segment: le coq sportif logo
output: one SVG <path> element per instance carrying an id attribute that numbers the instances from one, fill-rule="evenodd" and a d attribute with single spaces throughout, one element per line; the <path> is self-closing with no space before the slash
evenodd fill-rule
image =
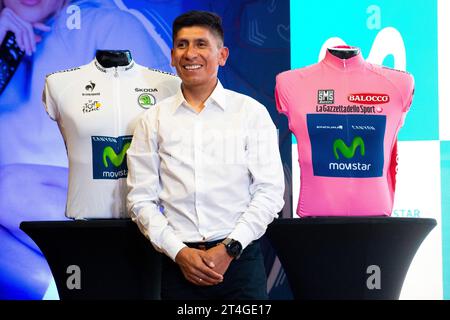
<path id="1" fill-rule="evenodd" d="M 91 92 L 93 91 L 96 85 L 96 84 L 91 81 L 89 81 L 89 83 L 85 86 L 85 90 Z"/>

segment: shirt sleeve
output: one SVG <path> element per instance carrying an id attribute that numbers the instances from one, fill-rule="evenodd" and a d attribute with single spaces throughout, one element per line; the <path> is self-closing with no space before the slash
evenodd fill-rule
<path id="1" fill-rule="evenodd" d="M 249 191 L 251 195 L 251 200 L 247 209 L 238 221 L 236 226 L 228 237 L 240 241 L 244 248 L 252 241 L 260 238 L 265 232 L 268 225 L 276 218 L 283 207 L 284 203 L 284 174 L 278 144 L 278 137 L 276 128 L 272 121 L 266 108 L 258 103 L 257 108 L 248 108 L 258 111 L 250 115 L 249 123 L 250 123 L 247 143 L 248 169 L 251 179 L 251 183 L 249 187 Z"/>
<path id="2" fill-rule="evenodd" d="M 157 133 L 156 128 L 157 108 L 155 107 L 145 113 L 137 123 L 131 145 L 127 152 L 127 159 L 128 171 L 127 184 L 128 188 L 127 203 L 129 213 L 132 219 L 138 226 L 141 231 L 150 241 L 157 251 L 163 252 L 175 261 L 176 254 L 186 245 L 178 239 L 164 214 L 161 212 L 159 202 L 159 193 L 160 189 L 159 174 L 160 162 L 158 152 Z"/>
<path id="3" fill-rule="evenodd" d="M 44 105 L 46 111 L 49 116 L 52 120 L 56 120 L 59 116 L 58 107 L 57 109 L 57 104 L 52 94 L 51 82 L 49 77 L 47 75 L 45 82 L 44 88 L 42 96 L 42 101 Z"/>

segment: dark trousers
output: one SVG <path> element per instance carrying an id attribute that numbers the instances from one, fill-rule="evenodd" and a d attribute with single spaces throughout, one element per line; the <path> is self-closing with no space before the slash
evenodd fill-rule
<path id="1" fill-rule="evenodd" d="M 209 286 L 198 286 L 186 280 L 181 270 L 178 265 L 166 256 L 163 259 L 162 271 L 161 296 L 163 300 L 268 300 L 267 290 L 266 275 L 262 253 L 259 241 L 255 241 L 245 248 L 239 259 L 233 259 L 225 274 L 223 282 L 217 285 Z"/>

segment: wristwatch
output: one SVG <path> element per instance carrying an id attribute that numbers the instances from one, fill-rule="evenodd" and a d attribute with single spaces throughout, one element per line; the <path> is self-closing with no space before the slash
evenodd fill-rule
<path id="1" fill-rule="evenodd" d="M 240 256 L 243 250 L 242 249 L 242 245 L 239 241 L 229 238 L 227 238 L 222 241 L 222 242 L 225 246 L 226 250 L 229 255 L 235 259 L 238 259 Z"/>

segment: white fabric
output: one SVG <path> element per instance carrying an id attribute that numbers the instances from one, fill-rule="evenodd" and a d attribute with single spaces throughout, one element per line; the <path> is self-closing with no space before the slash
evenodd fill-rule
<path id="1" fill-rule="evenodd" d="M 205 103 L 203 110 L 197 114 L 186 102 L 180 88 L 177 94 L 163 101 L 150 110 L 138 121 L 131 146 L 127 153 L 129 175 L 127 180 L 129 189 L 128 202 L 130 212 L 143 233 L 150 239 L 155 248 L 165 253 L 174 260 L 179 250 L 184 247 L 183 242 L 211 241 L 229 237 L 240 241 L 244 248 L 252 241 L 262 236 L 268 225 L 283 207 L 284 177 L 278 146 L 276 129 L 265 107 L 250 97 L 225 89 L 219 83 Z"/>
<path id="2" fill-rule="evenodd" d="M 81 67 L 52 74 L 47 76 L 43 96 L 43 102 L 47 112 L 52 119 L 57 121 L 66 146 L 69 162 L 69 181 L 66 216 L 72 218 L 124 218 L 129 216 L 126 210 L 126 183 L 124 179 L 127 173 L 125 153 L 138 117 L 153 104 L 173 94 L 181 83 L 176 76 L 149 69 L 132 62 L 127 66 L 104 68 L 94 59 L 91 63 Z"/>

